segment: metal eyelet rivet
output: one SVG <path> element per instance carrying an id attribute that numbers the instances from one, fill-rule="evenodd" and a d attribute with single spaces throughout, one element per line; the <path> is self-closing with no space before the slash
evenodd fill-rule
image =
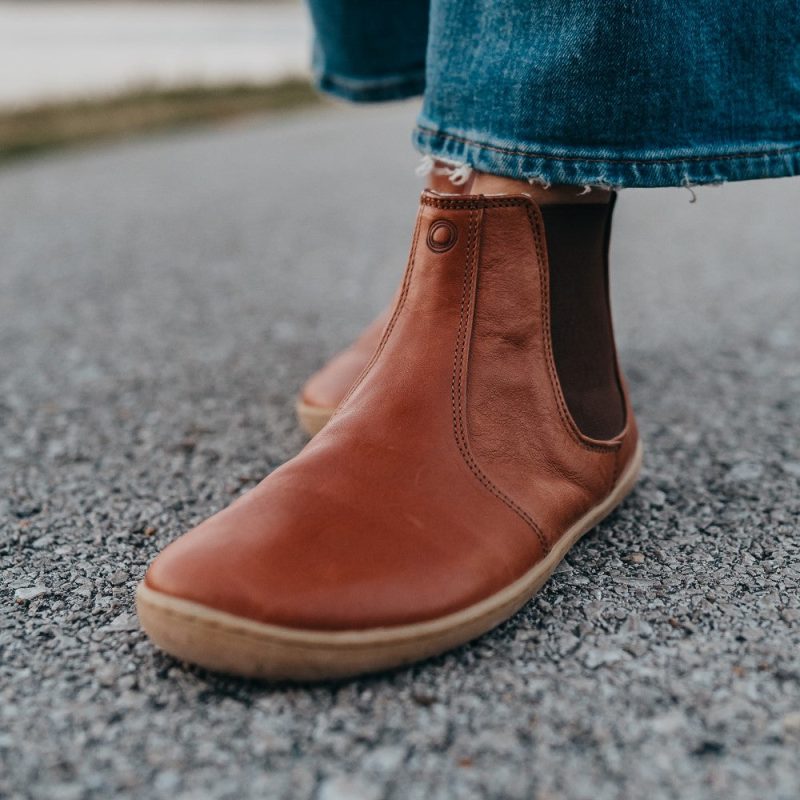
<path id="1" fill-rule="evenodd" d="M 449 220 L 443 219 L 433 221 L 428 230 L 427 237 L 427 245 L 432 252 L 441 253 L 446 252 L 454 246 L 458 238 L 458 230 L 456 225 Z"/>

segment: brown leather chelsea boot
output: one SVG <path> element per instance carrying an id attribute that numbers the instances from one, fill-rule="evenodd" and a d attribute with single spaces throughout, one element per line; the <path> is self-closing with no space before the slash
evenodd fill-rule
<path id="1" fill-rule="evenodd" d="M 257 678 L 303 680 L 336 678 L 408 664 L 467 642 L 507 619 L 539 590 L 572 545 L 617 506 L 634 486 L 641 461 L 641 445 L 607 321 L 613 379 L 613 401 L 621 403 L 621 414 L 581 415 L 604 430 L 605 439 L 589 436 L 571 412 L 568 387 L 585 400 L 587 392 L 562 384 L 580 374 L 568 343 L 553 343 L 552 312 L 561 300 L 553 295 L 543 214 L 528 196 L 445 196 L 424 192 L 404 281 L 375 352 L 328 425 L 295 457 L 238 500 L 166 548 L 152 564 L 136 595 L 140 623 L 158 646 L 177 657 L 213 669 Z M 573 363 L 560 365 L 559 345 Z"/>

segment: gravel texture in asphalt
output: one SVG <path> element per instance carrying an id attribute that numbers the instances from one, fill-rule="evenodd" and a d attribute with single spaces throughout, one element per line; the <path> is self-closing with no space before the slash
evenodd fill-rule
<path id="1" fill-rule="evenodd" d="M 293 417 L 293 396 L 307 374 L 350 338 L 388 299 L 404 265 L 418 188 L 408 136 L 414 109 L 405 105 L 362 110 L 322 109 L 287 118 L 149 139 L 18 163 L 0 172 L 0 781 L 2 798 L 271 798 L 331 800 L 518 798 L 525 800 L 644 798 L 796 800 L 800 793 L 800 442 L 800 180 L 700 189 L 696 204 L 685 189 L 622 192 L 613 244 L 616 326 L 647 450 L 642 484 L 617 512 L 575 548 L 540 595 L 506 625 L 472 645 L 413 668 L 332 686 L 268 687 L 193 670 L 154 650 L 137 626 L 132 594 L 148 563 L 165 544 L 254 484 L 304 444 Z"/>

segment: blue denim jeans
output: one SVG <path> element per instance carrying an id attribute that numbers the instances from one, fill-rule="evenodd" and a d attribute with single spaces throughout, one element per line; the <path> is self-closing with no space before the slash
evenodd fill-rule
<path id="1" fill-rule="evenodd" d="M 320 88 L 341 98 L 362 102 L 389 100 L 425 94 L 413 140 L 420 151 L 436 158 L 468 164 L 481 171 L 540 182 L 635 187 L 700 184 L 800 174 L 800 2 L 796 0 L 419 0 L 309 0 L 316 30 L 315 71 Z"/>

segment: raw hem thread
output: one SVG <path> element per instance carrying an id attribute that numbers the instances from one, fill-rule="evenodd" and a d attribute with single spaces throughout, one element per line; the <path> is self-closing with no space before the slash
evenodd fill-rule
<path id="1" fill-rule="evenodd" d="M 535 152 L 476 141 L 463 136 L 419 126 L 414 131 L 413 142 L 418 151 L 437 159 L 464 164 L 478 171 L 505 176 L 543 185 L 566 184 L 613 189 L 676 186 L 689 187 L 742 180 L 786 177 L 800 175 L 800 144 L 793 143 L 763 151 L 753 148 L 722 154 L 660 157 L 657 152 L 647 158 L 588 157 L 581 154 L 573 156 L 565 153 L 549 154 L 541 148 Z"/>

